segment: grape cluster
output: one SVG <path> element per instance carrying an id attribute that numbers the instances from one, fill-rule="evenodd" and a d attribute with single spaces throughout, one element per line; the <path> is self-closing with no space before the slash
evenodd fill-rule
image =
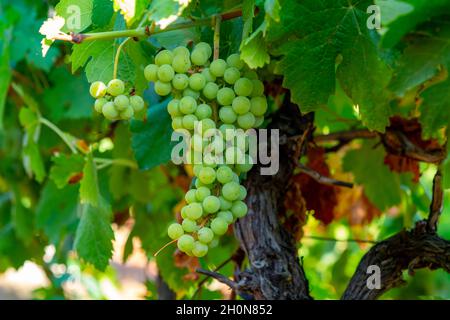
<path id="1" fill-rule="evenodd" d="M 172 119 L 173 130 L 188 132 L 190 137 L 188 158 L 194 163 L 193 170 L 195 176 L 193 186 L 185 195 L 186 204 L 181 211 L 182 223 L 172 223 L 168 229 L 168 236 L 177 242 L 178 248 L 190 256 L 204 257 L 210 249 L 218 244 L 218 237 L 226 233 L 230 224 L 247 214 L 248 208 L 244 201 L 247 194 L 245 187 L 240 184 L 240 177 L 252 169 L 253 161 L 249 154 L 249 141 L 245 135 L 244 143 L 236 146 L 235 135 L 227 135 L 239 129 L 245 130 L 259 127 L 263 122 L 268 107 L 263 84 L 258 78 L 256 73 L 247 67 L 238 54 L 231 54 L 226 60 L 216 59 L 211 62 L 212 50 L 209 44 L 202 42 L 196 45 L 191 52 L 185 47 L 177 47 L 173 51 L 165 50 L 159 52 L 155 58 L 155 63 L 147 66 L 144 71 L 146 79 L 154 83 L 155 92 L 161 96 L 172 95 L 173 99 L 168 104 L 167 109 Z"/>
<path id="2" fill-rule="evenodd" d="M 121 119 L 122 120 L 129 120 L 138 112 L 144 109 L 145 106 L 144 101 L 141 96 L 126 94 L 125 85 L 123 81 L 119 79 L 113 79 L 106 86 L 102 81 L 97 81 L 91 84 L 90 91 L 91 96 L 96 99 L 94 106 L 94 109 L 99 113 L 103 114 L 105 118 L 112 121 Z"/>

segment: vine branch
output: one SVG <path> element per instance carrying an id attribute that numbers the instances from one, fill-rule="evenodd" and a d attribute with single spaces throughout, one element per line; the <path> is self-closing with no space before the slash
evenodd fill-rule
<path id="1" fill-rule="evenodd" d="M 321 184 L 335 186 L 339 186 L 349 188 L 353 188 L 354 185 L 351 183 L 334 179 L 329 177 L 324 176 L 318 172 L 298 162 L 297 166 L 301 171 L 315 180 L 319 183 Z"/>

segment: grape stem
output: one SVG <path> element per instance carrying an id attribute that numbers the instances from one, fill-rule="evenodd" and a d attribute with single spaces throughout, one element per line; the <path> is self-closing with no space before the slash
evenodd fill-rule
<path id="1" fill-rule="evenodd" d="M 167 247 L 172 244 L 176 242 L 179 239 L 175 239 L 166 244 L 155 253 L 154 256 L 155 257 L 162 251 Z"/>
<path id="2" fill-rule="evenodd" d="M 76 154 L 78 153 L 74 145 L 69 139 L 66 133 L 61 130 L 54 124 L 50 121 L 45 118 L 41 117 L 40 116 L 39 121 L 40 123 L 46 126 L 50 129 L 62 139 L 67 146 L 68 146 L 72 153 Z"/>
<path id="3" fill-rule="evenodd" d="M 128 167 L 134 169 L 138 169 L 138 167 L 136 163 L 131 160 L 127 159 L 121 159 L 119 158 L 115 159 L 95 158 L 94 157 L 94 161 L 99 164 L 98 168 L 99 170 L 112 165 L 118 165 Z"/>
<path id="4" fill-rule="evenodd" d="M 183 29 L 204 26 L 213 26 L 216 21 L 216 17 L 219 16 L 221 20 L 230 20 L 242 16 L 242 9 L 240 8 L 217 15 L 203 18 L 193 19 L 189 21 L 172 24 L 163 29 L 159 28 L 154 28 L 149 26 L 141 27 L 139 26 L 135 29 L 113 31 L 92 33 L 78 34 L 73 33 L 69 34 L 57 34 L 49 40 L 56 40 L 72 42 L 72 43 L 79 44 L 86 41 L 103 40 L 109 40 L 119 38 L 134 38 L 149 37 L 153 35 Z"/>
<path id="5" fill-rule="evenodd" d="M 220 28 L 222 19 L 221 15 L 216 15 L 214 18 L 214 24 L 215 22 L 214 31 L 214 52 L 213 59 L 215 60 L 219 59 L 220 41 Z"/>

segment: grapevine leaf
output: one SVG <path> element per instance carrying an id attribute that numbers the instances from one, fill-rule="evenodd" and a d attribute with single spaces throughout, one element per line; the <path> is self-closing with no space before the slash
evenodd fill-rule
<path id="1" fill-rule="evenodd" d="M 76 33 L 80 32 L 84 30 L 92 24 L 92 20 L 93 0 L 62 0 L 55 6 L 56 14 L 65 19 L 65 24 L 61 31 L 68 32 L 72 32 Z"/>
<path id="2" fill-rule="evenodd" d="M 38 145 L 32 137 L 27 132 L 24 138 L 24 142 L 22 152 L 24 168 L 27 173 L 29 177 L 35 177 L 36 181 L 41 182 L 43 181 L 46 175 L 46 172 L 42 157 L 41 156 Z"/>
<path id="3" fill-rule="evenodd" d="M 401 199 L 401 189 L 399 176 L 391 171 L 384 163 L 385 153 L 384 149 L 380 147 L 376 147 L 377 142 L 365 142 L 360 149 L 349 151 L 344 158 L 343 167 L 344 171 L 353 173 L 356 182 L 364 186 L 365 193 L 370 201 L 378 208 L 383 211 L 400 203 Z"/>
<path id="4" fill-rule="evenodd" d="M 153 0 L 150 6 L 150 13 L 151 11 L 150 19 L 163 29 L 167 27 L 171 23 L 175 21 L 183 12 L 189 2 L 190 1 L 166 0 Z"/>
<path id="5" fill-rule="evenodd" d="M 253 28 L 253 22 L 255 6 L 255 0 L 245 0 L 243 1 L 242 14 L 242 18 L 244 22 L 243 26 L 242 37 L 243 40 L 247 39 L 248 35 L 252 32 Z"/>
<path id="6" fill-rule="evenodd" d="M 113 7 L 113 2 L 110 0 L 93 0 L 92 18 L 92 22 L 95 26 L 100 27 L 106 26 L 110 21 L 112 17 L 114 12 Z"/>
<path id="7" fill-rule="evenodd" d="M 109 260 L 112 256 L 112 242 L 114 239 L 114 234 L 110 224 L 111 214 L 111 208 L 107 202 L 103 199 L 99 199 L 98 206 L 93 206 L 88 203 L 83 205 L 82 214 L 76 233 L 74 246 L 79 256 L 87 262 L 92 264 L 99 270 L 104 271 L 108 265 Z"/>
<path id="8" fill-rule="evenodd" d="M 166 109 L 169 99 L 168 99 L 163 102 L 148 108 L 147 122 L 139 121 L 132 121 L 131 127 L 132 137 L 132 145 L 139 167 L 146 170 L 167 162 L 171 159 L 171 155 L 173 144 L 171 141 L 172 130 L 170 117 Z"/>
<path id="9" fill-rule="evenodd" d="M 20 195 L 16 193 L 16 202 L 14 207 L 12 211 L 12 219 L 17 237 L 22 240 L 25 244 L 29 244 L 33 238 L 34 226 L 34 217 L 33 212 L 29 210 L 23 206 L 20 200 Z"/>
<path id="10" fill-rule="evenodd" d="M 59 189 L 63 188 L 68 184 L 70 180 L 75 174 L 79 174 L 83 169 L 85 161 L 83 157 L 79 154 L 75 154 L 69 155 L 60 154 L 53 157 L 52 160 L 54 165 L 51 168 L 49 176 L 54 182 Z"/>
<path id="11" fill-rule="evenodd" d="M 423 102 L 420 108 L 421 112 L 420 119 L 425 137 L 435 137 L 440 129 L 447 125 L 450 119 L 450 79 L 448 79 L 443 82 L 437 84 L 429 88 L 422 93 Z"/>
<path id="12" fill-rule="evenodd" d="M 270 57 L 267 51 L 265 43 L 263 37 L 263 32 L 265 28 L 265 22 L 263 22 L 258 29 L 243 42 L 240 49 L 241 51 L 241 57 L 246 63 L 250 68 L 255 68 L 262 67 L 266 64 L 270 62 Z"/>
<path id="13" fill-rule="evenodd" d="M 1 41 L 4 39 L 0 38 L 0 53 L 1 51 L 0 58 L 0 132 L 3 128 L 3 117 L 6 98 L 7 93 L 11 79 L 11 71 L 9 65 L 9 49 L 7 45 L 9 43 L 6 41 Z"/>
<path id="14" fill-rule="evenodd" d="M 89 204 L 93 206 L 99 205 L 100 193 L 98 182 L 97 170 L 91 153 L 89 155 L 83 169 L 83 177 L 80 183 L 80 197 L 81 203 Z"/>

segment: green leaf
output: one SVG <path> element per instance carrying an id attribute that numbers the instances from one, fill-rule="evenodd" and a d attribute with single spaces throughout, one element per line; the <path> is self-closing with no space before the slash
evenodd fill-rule
<path id="1" fill-rule="evenodd" d="M 61 189 L 65 187 L 73 176 L 82 172 L 85 162 L 83 156 L 76 154 L 66 155 L 62 154 L 58 154 L 52 158 L 53 165 L 50 171 L 49 177 L 52 179 L 58 188 Z"/>
<path id="2" fill-rule="evenodd" d="M 0 38 L 0 96 L 0 131 L 4 130 L 3 129 L 3 119 L 5 103 L 6 101 L 6 97 L 11 79 L 11 71 L 9 65 L 10 60 L 9 57 L 9 49 L 7 45 L 8 43 Z"/>
<path id="3" fill-rule="evenodd" d="M 80 183 L 80 197 L 81 203 L 88 204 L 95 206 L 99 205 L 99 200 L 101 196 L 98 184 L 97 170 L 93 158 L 92 154 L 89 154 L 86 162 L 83 169 L 83 177 Z"/>
<path id="4" fill-rule="evenodd" d="M 15 204 L 12 211 L 12 221 L 17 237 L 22 240 L 25 244 L 29 244 L 32 241 L 34 229 L 34 217 L 33 212 L 24 207 L 21 202 L 20 194 L 16 193 L 16 199 Z"/>
<path id="5" fill-rule="evenodd" d="M 186 8 L 189 1 L 169 0 L 152 0 L 149 11 L 151 12 L 150 19 L 163 29 L 167 27 L 171 23 L 175 21 L 182 14 L 184 9 Z"/>
<path id="6" fill-rule="evenodd" d="M 31 135 L 26 134 L 22 151 L 23 162 L 25 170 L 29 177 L 35 177 L 36 181 L 41 182 L 43 181 L 46 175 L 46 171 L 43 160 L 39 151 L 38 145 L 33 139 Z"/>
<path id="7" fill-rule="evenodd" d="M 422 125 L 423 135 L 426 137 L 437 137 L 438 130 L 449 124 L 450 118 L 450 79 L 445 80 L 445 81 L 432 86 L 423 92 L 421 96 L 423 99 L 422 105 L 420 107 L 421 114 L 420 115 L 420 121 Z"/>
<path id="8" fill-rule="evenodd" d="M 55 6 L 56 14 L 62 17 L 65 19 L 65 24 L 61 31 L 68 32 L 80 33 L 92 24 L 92 20 L 93 0 L 62 0 Z"/>
<path id="9" fill-rule="evenodd" d="M 352 98 L 355 104 L 359 106 L 362 120 L 371 130 L 383 131 L 388 122 L 390 111 L 389 101 L 386 87 L 390 79 L 390 74 L 389 70 L 379 56 L 374 34 L 366 28 L 367 15 L 366 11 L 371 1 L 328 0 L 324 1 L 306 0 L 301 2 L 285 0 L 281 2 L 280 23 L 272 24 L 268 30 L 268 39 L 274 53 L 283 55 L 280 65 L 284 77 L 283 86 L 291 90 L 292 100 L 300 106 L 303 112 L 314 111 L 327 103 L 330 95 L 334 94 L 336 87 L 336 73 L 347 95 Z M 341 62 L 336 71 L 336 64 Z"/>
<path id="10" fill-rule="evenodd" d="M 166 109 L 168 103 L 170 98 L 159 104 L 151 106 L 148 110 L 147 122 L 133 120 L 131 125 L 132 139 L 132 147 L 134 151 L 136 159 L 141 169 L 147 170 L 167 162 L 171 159 L 171 152 L 174 144 L 171 142 L 171 138 L 173 130 L 171 126 L 171 119 Z"/>
<path id="11" fill-rule="evenodd" d="M 399 204 L 401 200 L 401 189 L 399 176 L 391 171 L 384 163 L 385 152 L 383 146 L 379 146 L 377 141 L 364 142 L 360 149 L 348 151 L 343 160 L 343 167 L 344 171 L 353 173 L 356 183 L 364 186 L 365 193 L 370 201 L 382 211 L 389 209 L 391 207 Z"/>
<path id="12" fill-rule="evenodd" d="M 245 40 L 253 30 L 253 21 L 255 6 L 255 0 L 245 0 L 243 1 L 242 10 L 242 18 L 244 22 L 243 26 L 242 39 Z"/>
<path id="13" fill-rule="evenodd" d="M 266 45 L 263 38 L 263 32 L 265 28 L 265 21 L 252 35 L 251 35 L 243 42 L 240 49 L 241 51 L 241 59 L 251 68 L 257 68 L 262 67 L 270 62 L 270 57 L 267 51 Z"/>
<path id="14" fill-rule="evenodd" d="M 110 0 L 93 0 L 92 21 L 93 24 L 98 27 L 102 27 L 108 25 L 113 15 L 114 11 L 113 6 L 113 2 Z"/>
<path id="15" fill-rule="evenodd" d="M 109 260 L 112 256 L 112 242 L 114 239 L 114 234 L 110 224 L 111 214 L 111 208 L 103 199 L 99 199 L 99 206 L 94 206 L 87 204 L 83 205 L 82 215 L 78 226 L 75 238 L 74 246 L 80 258 L 84 259 L 85 261 L 94 265 L 99 270 L 104 271 L 108 265 Z"/>
<path id="16" fill-rule="evenodd" d="M 36 226 L 46 234 L 52 244 L 59 244 L 65 233 L 74 233 L 78 222 L 78 210 L 79 206 L 78 199 L 78 185 L 69 185 L 60 190 L 52 181 L 48 181 L 42 191 L 36 210 Z"/>
<path id="17" fill-rule="evenodd" d="M 443 162 L 443 186 L 444 190 L 446 189 L 450 189 L 450 153 L 448 157 L 447 155 L 447 159 Z"/>

